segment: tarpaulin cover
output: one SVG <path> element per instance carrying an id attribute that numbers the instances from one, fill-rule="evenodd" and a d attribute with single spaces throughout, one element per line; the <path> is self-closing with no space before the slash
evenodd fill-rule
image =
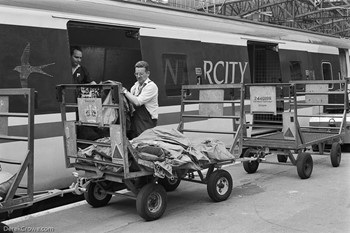
<path id="1" fill-rule="evenodd" d="M 205 165 L 209 163 L 214 163 L 220 161 L 231 160 L 235 159 L 234 155 L 228 152 L 223 142 L 212 139 L 204 139 L 199 141 L 199 143 L 193 142 L 183 134 L 177 130 L 173 129 L 169 130 L 156 127 L 145 131 L 131 142 L 132 146 L 140 153 L 140 158 L 144 160 L 153 161 L 155 165 L 155 174 L 161 177 L 166 176 L 171 176 L 172 172 L 172 168 L 177 169 L 183 169 L 200 170 Z M 143 156 L 143 154 L 153 154 L 154 157 Z M 155 148 L 160 148 L 163 152 L 162 154 Z M 163 169 L 164 174 L 157 174 L 158 172 L 162 172 Z"/>
<path id="2" fill-rule="evenodd" d="M 1 198 L 5 198 L 6 195 L 11 186 L 15 179 L 16 174 L 12 174 L 8 172 L 4 171 L 1 170 L 1 167 L 0 170 L 0 196 Z"/>
<path id="3" fill-rule="evenodd" d="M 155 175 L 162 178 L 167 177 L 172 177 L 173 169 L 200 170 L 206 165 L 210 163 L 215 163 L 221 161 L 230 160 L 234 161 L 235 157 L 226 150 L 224 143 L 218 140 L 208 139 L 196 140 L 196 142 L 192 141 L 179 131 L 174 129 L 163 129 L 158 127 L 147 130 L 131 141 L 132 147 L 136 150 L 138 157 L 138 164 L 144 166 L 146 169 L 153 170 Z M 111 147 L 92 145 L 83 150 L 79 150 L 78 157 L 85 158 L 92 158 L 95 160 L 107 161 L 111 162 Z M 101 170 L 108 170 L 116 172 L 122 171 L 113 167 L 99 164 L 94 164 Z M 110 138 L 102 138 L 95 141 L 99 142 L 110 143 Z M 91 162 L 91 166 L 95 163 Z"/>

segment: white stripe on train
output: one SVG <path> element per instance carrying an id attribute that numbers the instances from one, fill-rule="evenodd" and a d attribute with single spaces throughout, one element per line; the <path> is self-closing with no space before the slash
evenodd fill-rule
<path id="1" fill-rule="evenodd" d="M 35 115 L 35 124 L 54 123 L 61 122 L 61 114 L 59 113 L 55 113 L 53 114 L 49 114 Z M 180 113 L 181 107 L 180 105 L 173 105 L 171 106 L 163 106 L 159 107 L 159 113 L 160 117 L 163 115 L 167 114 L 176 113 Z M 27 125 L 29 121 L 25 118 L 23 118 L 9 117 L 8 127 L 9 126 L 14 126 Z M 199 104 L 187 104 L 185 107 L 185 111 L 197 111 L 199 108 Z M 68 113 L 67 114 L 67 120 L 75 120 L 75 112 L 70 112 Z M 305 97 L 301 96 L 296 98 L 299 102 L 305 100 Z M 245 105 L 249 105 L 250 104 L 250 100 L 245 100 Z M 232 105 L 230 104 L 224 104 L 224 107 L 229 107 Z"/>

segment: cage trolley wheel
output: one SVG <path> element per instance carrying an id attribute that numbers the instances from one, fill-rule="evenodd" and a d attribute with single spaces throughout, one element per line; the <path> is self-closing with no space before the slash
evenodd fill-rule
<path id="1" fill-rule="evenodd" d="M 96 207 L 101 207 L 107 205 L 110 200 L 112 196 L 111 194 L 107 194 L 104 190 L 102 186 L 103 184 L 103 182 L 98 182 L 100 183 L 94 182 L 90 182 L 87 187 L 87 192 L 84 192 L 84 195 L 85 199 L 91 206 Z"/>
<path id="2" fill-rule="evenodd" d="M 232 191 L 233 183 L 230 173 L 225 170 L 216 170 L 216 171 L 212 173 L 209 177 L 207 185 L 207 191 L 209 196 L 213 201 L 218 202 L 226 200 L 230 195 Z"/>
<path id="3" fill-rule="evenodd" d="M 140 191 L 137 195 L 136 201 L 136 205 L 137 211 L 140 216 L 147 221 L 155 220 L 161 217 L 165 211 L 167 204 L 167 195 L 165 189 L 162 185 L 151 183 L 149 183 L 142 187 Z"/>
<path id="4" fill-rule="evenodd" d="M 256 160 L 252 161 L 245 161 L 243 162 L 243 166 L 246 172 L 250 174 L 256 172 L 259 166 L 259 162 Z M 254 153 L 252 149 L 248 149 L 244 152 L 243 157 L 247 157 L 249 158 L 254 156 Z"/>
<path id="5" fill-rule="evenodd" d="M 167 177 L 163 178 L 164 179 L 159 179 L 159 183 L 164 187 L 167 192 L 174 191 L 179 185 L 181 181 L 181 177 L 178 171 L 173 171 L 173 179 L 171 179 Z"/>
<path id="6" fill-rule="evenodd" d="M 312 158 L 310 154 L 305 152 L 302 152 L 298 155 L 296 163 L 297 169 L 298 174 L 301 179 L 306 179 L 310 177 L 313 169 L 313 162 Z"/>
<path id="7" fill-rule="evenodd" d="M 334 142 L 332 145 L 331 149 L 330 154 L 331 163 L 333 167 L 338 167 L 340 165 L 341 159 L 341 147 L 339 143 L 338 142 Z"/>

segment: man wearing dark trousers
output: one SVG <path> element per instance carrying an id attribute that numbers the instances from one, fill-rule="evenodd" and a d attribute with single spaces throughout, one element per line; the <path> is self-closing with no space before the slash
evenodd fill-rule
<path id="1" fill-rule="evenodd" d="M 140 61 L 135 64 L 135 72 L 134 74 L 137 80 L 130 90 L 130 92 L 124 88 L 123 92 L 125 96 L 134 106 L 135 110 L 132 115 L 131 120 L 131 130 L 128 134 L 129 139 L 135 138 L 147 129 L 155 127 L 157 125 L 158 115 L 158 88 L 156 84 L 149 78 L 150 74 L 149 65 L 146 61 Z"/>

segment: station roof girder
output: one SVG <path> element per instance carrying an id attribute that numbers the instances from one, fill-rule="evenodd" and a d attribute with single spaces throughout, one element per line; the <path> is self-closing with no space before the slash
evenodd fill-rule
<path id="1" fill-rule="evenodd" d="M 263 22 L 308 30 L 348 38 L 350 38 L 350 0 L 231 0 L 227 0 L 219 3 L 213 2 L 212 6 L 207 7 L 207 12 L 228 16 L 243 18 Z"/>

